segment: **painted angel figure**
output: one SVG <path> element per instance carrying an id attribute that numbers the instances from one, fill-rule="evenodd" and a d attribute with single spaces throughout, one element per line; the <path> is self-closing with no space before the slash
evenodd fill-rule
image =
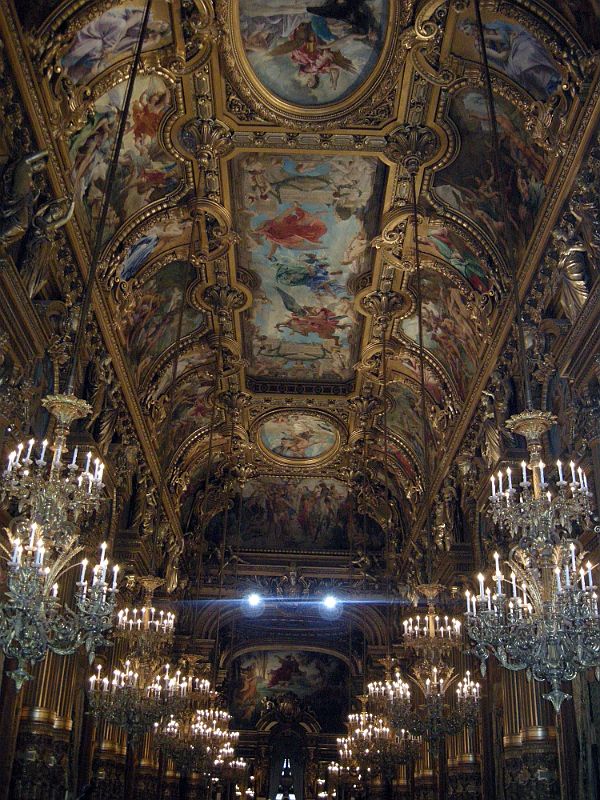
<path id="1" fill-rule="evenodd" d="M 325 19 L 317 16 L 312 16 L 310 22 L 303 22 L 295 28 L 286 42 L 272 49 L 269 54 L 273 57 L 289 54 L 291 61 L 298 66 L 298 78 L 310 89 L 318 88 L 321 77 L 328 74 L 332 88 L 336 88 L 341 70 L 352 73 L 356 72 L 355 65 L 338 50 L 331 47 L 332 43 L 341 41 L 336 38 L 330 30 Z"/>
<path id="2" fill-rule="evenodd" d="M 347 315 L 336 315 L 331 309 L 308 306 L 301 306 L 291 295 L 276 287 L 287 310 L 293 315 L 287 320 L 277 323 L 275 327 L 279 331 L 286 328 L 303 336 L 316 335 L 322 339 L 331 340 L 339 346 L 339 331 L 353 327 L 350 323 L 339 324 L 341 320 L 347 318 Z"/>

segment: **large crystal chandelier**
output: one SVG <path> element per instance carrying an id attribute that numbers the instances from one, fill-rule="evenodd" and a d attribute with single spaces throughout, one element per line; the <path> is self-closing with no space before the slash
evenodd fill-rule
<path id="1" fill-rule="evenodd" d="M 562 702 L 570 696 L 560 688 L 561 681 L 570 681 L 580 672 L 593 666 L 600 675 L 600 617 L 598 613 L 598 597 L 591 562 L 585 560 L 583 548 L 573 531 L 591 521 L 590 495 L 585 472 L 571 461 L 569 465 L 556 464 L 556 480 L 551 480 L 550 471 L 541 459 L 541 435 L 550 428 L 553 420 L 550 414 L 533 411 L 520 413 L 509 420 L 508 427 L 526 437 L 529 461 L 522 461 L 520 471 L 508 469 L 492 477 L 489 513 L 494 521 L 514 542 L 505 563 L 507 574 L 502 572 L 499 553 L 495 553 L 492 587 L 486 586 L 484 574 L 478 575 L 479 593 L 467 593 L 466 625 L 484 672 L 487 656 L 491 651 L 505 668 L 515 670 L 525 669 L 537 681 L 549 681 L 551 688 L 544 696 L 559 712 Z"/>
<path id="2" fill-rule="evenodd" d="M 560 687 L 560 682 L 572 679 L 587 667 L 600 668 L 600 633 L 596 594 L 591 564 L 583 566 L 582 545 L 576 540 L 577 531 L 589 524 L 591 518 L 590 499 L 585 473 L 572 462 L 567 465 L 557 462 L 557 480 L 550 484 L 543 458 L 542 438 L 556 421 L 550 412 L 534 408 L 527 359 L 516 260 L 510 258 L 511 280 L 517 336 L 517 348 L 525 410 L 512 416 L 506 423 L 507 430 L 526 438 L 528 459 L 515 469 L 508 469 L 491 478 L 490 515 L 500 530 L 508 533 L 512 544 L 507 561 L 509 579 L 505 579 L 496 554 L 492 588 L 486 588 L 484 575 L 479 575 L 479 593 L 467 598 L 467 631 L 474 641 L 483 666 L 489 651 L 495 653 L 502 665 L 513 670 L 526 669 L 530 677 L 551 682 L 551 690 L 544 695 L 558 712 L 567 695 Z M 507 186 L 498 155 L 499 139 L 493 89 L 481 16 L 477 14 L 476 24 L 482 63 L 498 197 L 505 197 Z M 508 213 L 504 206 L 505 219 L 508 224 Z"/>
<path id="3" fill-rule="evenodd" d="M 65 539 L 70 543 L 73 526 L 98 509 L 103 497 L 103 480 L 104 464 L 97 458 L 93 459 L 90 451 L 80 454 L 78 446 L 70 453 L 67 442 L 70 427 L 75 420 L 86 417 L 92 411 L 88 403 L 71 395 L 58 394 L 46 397 L 42 403 L 56 420 L 54 440 L 50 443 L 46 438 L 40 442 L 32 438 L 19 444 L 9 455 L 7 468 L 3 474 L 0 492 L 0 502 L 5 503 L 12 501 L 16 503 L 19 514 L 26 515 L 29 520 L 37 525 L 40 537 L 60 547 Z"/>
<path id="4" fill-rule="evenodd" d="M 139 608 L 126 608 L 119 610 L 114 631 L 114 636 L 117 641 L 123 641 L 127 652 L 132 654 L 134 658 L 144 664 L 159 663 L 162 655 L 170 648 L 173 642 L 175 625 L 175 616 L 171 611 L 157 610 L 153 605 L 153 597 L 156 590 L 164 584 L 164 579 L 151 575 L 146 575 L 135 578 L 143 590 L 143 605 Z M 208 681 L 203 681 L 207 693 L 211 690 Z"/>
<path id="5" fill-rule="evenodd" d="M 206 715 L 207 709 L 197 709 L 193 716 L 171 714 L 166 723 L 154 722 L 154 741 L 157 747 L 181 769 L 210 773 L 226 770 L 236 761 L 234 743 L 237 739 L 236 732 L 228 730 L 230 716 L 225 712 Z"/>
<path id="6" fill-rule="evenodd" d="M 152 729 L 155 724 L 168 714 L 179 714 L 193 706 L 200 694 L 205 694 L 205 682 L 189 675 L 185 677 L 179 669 L 174 671 L 168 663 L 157 669 L 153 669 L 144 663 L 127 659 L 122 668 L 113 670 L 112 674 L 103 674 L 102 665 L 97 665 L 95 673 L 89 679 L 88 695 L 92 712 L 96 716 L 124 730 L 130 737 L 134 738 Z"/>
<path id="7" fill-rule="evenodd" d="M 427 611 L 404 620 L 402 624 L 404 633 L 402 651 L 411 664 L 409 672 L 410 678 L 420 689 L 424 699 L 423 703 L 411 703 L 408 685 L 404 683 L 400 674 L 396 673 L 395 681 L 386 681 L 383 686 L 396 687 L 394 696 L 389 690 L 383 702 L 388 704 L 388 716 L 397 729 L 404 729 L 431 742 L 456 734 L 466 725 L 473 725 L 477 718 L 480 688 L 472 679 L 469 671 L 460 679 L 450 662 L 451 654 L 459 652 L 462 642 L 462 627 L 459 620 L 438 612 L 434 604 L 445 588 L 437 583 L 420 584 L 416 590 L 427 599 Z M 456 684 L 456 703 L 449 704 L 450 690 Z"/>
<path id="8" fill-rule="evenodd" d="M 571 461 L 565 481 L 565 469 L 560 461 L 556 464 L 556 482 L 549 481 L 549 471 L 540 458 L 541 448 L 540 435 L 551 423 L 547 416 L 533 412 L 512 417 L 512 427 L 527 437 L 530 461 L 521 463 L 520 482 L 510 468 L 493 476 L 489 513 L 500 528 L 505 530 L 515 542 L 505 563 L 507 574 L 502 572 L 499 553 L 494 554 L 495 567 L 492 577 L 492 586 L 486 586 L 484 574 L 478 576 L 479 592 L 467 593 L 467 631 L 475 643 L 475 651 L 481 660 L 483 673 L 489 652 L 493 652 L 504 667 L 513 670 L 525 669 L 537 681 L 548 680 L 552 689 L 544 695 L 559 710 L 564 699 L 570 696 L 560 688 L 561 682 L 572 680 L 579 672 L 591 667 L 600 675 L 600 621 L 597 591 L 591 562 L 586 561 L 582 545 L 572 534 L 574 527 L 588 523 L 591 517 L 590 496 L 585 473 Z"/>
<path id="9" fill-rule="evenodd" d="M 97 647 L 106 644 L 106 634 L 111 629 L 114 610 L 118 567 L 114 566 L 110 577 L 106 542 L 101 545 L 99 562 L 93 566 L 88 581 L 87 558 L 82 561 L 80 578 L 76 585 L 74 603 L 68 605 L 61 596 L 59 583 L 73 564 L 73 560 L 82 550 L 75 532 L 71 530 L 69 539 L 64 531 L 59 546 L 43 534 L 44 527 L 25 518 L 19 518 L 12 521 L 9 529 L 10 555 L 6 552 L 7 587 L 4 600 L 0 605 L 0 645 L 7 657 L 17 660 L 16 668 L 10 672 L 19 690 L 25 680 L 30 679 L 29 666 L 42 660 L 49 651 L 62 655 L 71 654 L 84 645 L 91 661 Z"/>

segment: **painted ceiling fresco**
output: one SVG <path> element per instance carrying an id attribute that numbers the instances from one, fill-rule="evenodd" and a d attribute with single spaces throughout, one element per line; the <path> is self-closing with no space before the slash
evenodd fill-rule
<path id="1" fill-rule="evenodd" d="M 484 16 L 484 36 L 490 65 L 538 100 L 547 100 L 560 87 L 561 77 L 559 66 L 546 46 L 537 38 L 521 25 L 506 18 L 495 15 L 493 19 L 488 19 Z M 466 57 L 476 62 L 480 61 L 476 27 L 474 16 L 472 12 L 459 22 L 456 46 Z M 467 41 L 463 41 L 463 35 Z"/>
<path id="2" fill-rule="evenodd" d="M 75 84 L 85 83 L 113 65 L 121 59 L 130 55 L 138 39 L 143 15 L 143 3 L 129 3 L 118 7 L 109 9 L 85 25 L 78 31 L 61 59 L 61 64 L 66 76 Z M 170 43 L 172 37 L 170 21 L 157 15 L 157 10 L 152 10 L 144 43 L 144 51 L 157 49 Z"/>
<path id="3" fill-rule="evenodd" d="M 443 275 L 432 270 L 423 270 L 421 285 L 423 301 L 423 326 L 424 344 L 444 367 L 456 386 L 461 397 L 465 396 L 470 381 L 476 369 L 478 353 L 478 336 L 473 323 L 470 310 L 460 289 Z M 418 328 L 416 319 L 412 317 L 401 321 L 399 328 L 403 335 L 414 342 L 418 342 Z"/>
<path id="4" fill-rule="evenodd" d="M 352 375 L 360 340 L 361 324 L 353 306 L 353 298 L 348 286 L 348 279 L 368 269 L 372 257 L 368 243 L 377 228 L 384 168 L 376 159 L 350 156 L 267 156 L 258 153 L 239 157 L 232 163 L 232 183 L 235 188 L 234 208 L 238 216 L 241 242 L 238 248 L 238 264 L 256 273 L 259 282 L 254 291 L 254 302 L 244 321 L 246 343 L 250 348 L 250 371 L 253 376 L 279 377 L 294 381 L 329 379 L 346 382 Z"/>
<path id="5" fill-rule="evenodd" d="M 161 76 L 155 74 L 136 78 L 132 103 L 112 195 L 105 236 L 105 241 L 126 221 L 148 204 L 166 196 L 178 187 L 182 178 L 181 169 L 171 154 L 162 147 L 158 139 L 159 130 L 168 112 L 173 110 L 172 90 Z M 69 145 L 69 153 L 73 166 L 73 183 L 91 222 L 98 220 L 105 189 L 109 161 L 125 92 L 125 83 L 121 82 L 95 101 L 95 113 L 82 129 L 72 136 Z"/>
<path id="6" fill-rule="evenodd" d="M 490 142 L 490 131 L 487 106 L 483 89 L 467 88 L 458 91 L 451 98 L 448 115 L 459 133 L 460 150 L 451 164 L 436 175 L 434 185 L 435 196 L 446 205 L 473 220 L 496 246 L 502 247 L 507 244 L 524 248 L 532 233 L 536 217 L 546 194 L 544 179 L 547 167 L 547 156 L 533 141 L 526 129 L 523 116 L 503 97 L 496 98 L 496 109 L 500 139 L 499 160 L 506 187 L 508 221 L 504 219 L 501 199 L 494 177 L 494 164 Z"/>
<path id="7" fill-rule="evenodd" d="M 241 512 L 238 501 L 233 514 L 234 521 L 241 514 L 242 521 L 239 546 L 242 550 L 263 550 L 291 552 L 338 552 L 360 547 L 370 552 L 382 550 L 384 538 L 383 531 L 369 516 L 365 518 L 357 513 L 356 500 L 346 484 L 336 479 L 325 477 L 298 479 L 284 479 L 269 474 L 249 481 L 244 487 Z M 207 531 L 208 541 L 219 542 L 223 527 L 222 513 L 212 518 Z M 235 531 L 235 522 L 228 522 Z"/>
<path id="8" fill-rule="evenodd" d="M 336 426 L 330 421 L 321 417 L 300 412 L 284 412 L 271 415 L 260 425 L 258 436 L 261 444 L 269 454 L 293 461 L 303 461 L 309 459 L 316 459 L 324 457 L 333 449 L 337 442 L 338 434 Z"/>
<path id="9" fill-rule="evenodd" d="M 245 54 L 258 80 L 281 100 L 301 106 L 313 106 L 337 102 L 348 96 L 369 77 L 379 58 L 386 29 L 388 4 L 387 0 L 372 0 L 368 2 L 333 2 L 326 0 L 310 5 L 303 0 L 241 0 L 239 4 L 240 30 Z"/>
<path id="10" fill-rule="evenodd" d="M 107 341 L 148 461 L 166 478 L 165 506 L 186 534 L 220 541 L 219 513 L 209 523 L 200 515 L 211 441 L 218 464 L 211 486 L 227 484 L 228 469 L 249 461 L 241 508 L 244 551 L 322 554 L 347 558 L 350 545 L 380 550 L 384 534 L 372 520 L 363 526 L 347 476 L 356 466 L 363 423 L 377 431 L 368 457 L 381 464 L 382 414 L 368 404 L 383 393 L 379 293 L 389 288 L 405 301 L 389 328 L 389 447 L 400 513 L 410 528 L 409 496 L 418 497 L 424 462 L 410 185 L 403 159 L 412 141 L 417 149 L 418 239 L 421 257 L 428 439 L 451 459 L 479 403 L 480 377 L 492 368 L 490 358 L 508 300 L 509 257 L 526 270 L 529 251 L 539 247 L 567 170 L 562 168 L 570 144 L 583 135 L 583 105 L 577 105 L 593 48 L 600 42 L 597 2 L 508 2 L 499 14 L 484 3 L 483 16 L 500 138 L 498 155 L 504 184 L 495 178 L 489 119 L 471 4 L 377 0 L 241 0 L 237 3 L 175 0 L 154 4 L 111 196 L 98 282 Z M 30 60 L 38 74 L 39 94 L 53 132 L 46 143 L 64 194 L 77 200 L 70 235 L 86 268 L 100 210 L 144 2 L 62 1 L 32 10 L 17 2 L 29 42 L 40 41 Z M 237 397 L 235 437 L 224 427 L 226 395 Z M 182 299 L 184 303 L 180 341 L 176 341 Z M 423 130 L 432 144 L 419 150 Z"/>
<path id="11" fill-rule="evenodd" d="M 122 324 L 126 352 L 134 370 L 137 380 L 141 383 L 146 372 L 157 357 L 175 342 L 178 333 L 181 304 L 184 303 L 180 334 L 183 338 L 204 324 L 204 315 L 186 304 L 182 293 L 196 271 L 188 263 L 180 261 L 172 261 L 138 287 L 134 293 L 132 305 L 128 308 Z M 183 363 L 179 365 L 180 371 L 184 367 Z"/>
<path id="12" fill-rule="evenodd" d="M 317 717 L 323 731 L 333 733 L 344 731 L 345 716 L 348 711 L 348 689 L 349 675 L 347 666 L 339 659 L 327 654 L 292 650 L 265 650 L 242 655 L 233 662 L 228 680 L 231 693 L 232 712 L 236 727 L 247 729 L 255 726 L 264 707 L 264 700 L 292 691 Z"/>

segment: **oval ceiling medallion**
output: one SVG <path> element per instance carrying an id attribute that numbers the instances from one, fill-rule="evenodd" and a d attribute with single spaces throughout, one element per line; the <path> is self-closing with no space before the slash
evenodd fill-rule
<path id="1" fill-rule="evenodd" d="M 311 412 L 282 410 L 268 415 L 258 422 L 256 436 L 259 447 L 267 456 L 278 461 L 292 464 L 303 465 L 323 460 L 333 455 L 339 446 L 340 434 L 338 426 L 327 416 Z"/>
<path id="2" fill-rule="evenodd" d="M 225 53 L 230 75 L 239 93 L 255 112 L 290 122 L 307 118 L 328 120 L 354 109 L 365 96 L 373 91 L 390 70 L 400 69 L 400 56 L 393 57 L 393 46 L 408 20 L 412 3 L 408 0 L 241 0 L 221 6 L 220 15 L 224 30 L 231 33 L 225 37 Z"/>

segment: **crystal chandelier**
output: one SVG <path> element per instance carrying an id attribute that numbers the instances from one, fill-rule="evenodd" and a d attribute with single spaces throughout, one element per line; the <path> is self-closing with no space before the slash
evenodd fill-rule
<path id="1" fill-rule="evenodd" d="M 170 648 L 173 642 L 175 626 L 175 615 L 170 611 L 156 610 L 153 605 L 153 594 L 164 583 L 164 579 L 151 575 L 137 577 L 136 581 L 142 586 L 144 594 L 143 601 L 144 605 L 139 608 L 123 608 L 118 613 L 114 633 L 115 639 L 125 642 L 126 651 L 139 662 L 148 665 L 153 663 L 158 666 L 164 653 Z M 210 693 L 210 686 L 208 681 L 203 681 L 202 685 L 206 693 Z"/>
<path id="2" fill-rule="evenodd" d="M 580 544 L 575 540 L 564 538 L 556 542 L 539 539 L 527 546 L 520 544 L 512 548 L 506 565 L 509 571 L 508 577 L 501 572 L 499 554 L 495 553 L 494 589 L 486 587 L 484 575 L 479 575 L 479 593 L 467 594 L 467 631 L 475 643 L 475 652 L 480 657 L 483 673 L 489 652 L 494 653 L 503 666 L 512 670 L 524 669 L 537 681 L 548 680 L 552 689 L 543 696 L 552 702 L 557 713 L 568 695 L 560 687 L 561 682 L 572 680 L 579 672 L 591 667 L 595 668 L 596 678 L 600 678 L 600 621 L 597 590 L 594 581 L 592 564 L 588 561 L 584 567 Z"/>
<path id="3" fill-rule="evenodd" d="M 92 452 L 80 456 L 78 447 L 74 448 L 70 461 L 67 440 L 70 427 L 75 420 L 86 417 L 92 411 L 88 403 L 71 395 L 58 394 L 47 397 L 41 402 L 56 420 L 54 441 L 50 444 L 47 439 L 39 442 L 32 438 L 25 443 L 21 442 L 9 455 L 7 468 L 3 474 L 0 492 L 0 503 L 15 502 L 19 513 L 27 516 L 30 521 L 38 526 L 40 536 L 60 548 L 64 539 L 71 540 L 73 523 L 78 523 L 98 509 L 103 498 L 103 479 L 104 465 L 97 457 L 92 461 Z"/>
<path id="4" fill-rule="evenodd" d="M 190 708 L 204 689 L 204 682 L 191 676 L 183 676 L 181 670 L 171 671 L 170 665 L 166 664 L 153 673 L 142 663 L 128 659 L 124 662 L 123 669 L 114 669 L 111 677 L 103 674 L 101 665 L 96 666 L 96 673 L 89 678 L 88 695 L 92 712 L 96 716 L 126 731 L 128 735 L 134 738 L 148 731 L 168 713 L 179 714 Z"/>
<path id="5" fill-rule="evenodd" d="M 17 661 L 16 668 L 10 672 L 18 690 L 30 676 L 28 665 L 42 661 L 48 651 L 63 655 L 71 654 L 84 644 L 91 661 L 96 648 L 107 643 L 106 636 L 111 627 L 114 610 L 118 567 L 112 568 L 112 583 L 109 582 L 105 542 L 101 545 L 99 562 L 92 568 L 90 584 L 87 579 L 87 559 L 82 562 L 80 579 L 77 583 L 73 607 L 66 605 L 59 595 L 59 583 L 82 548 L 73 532 L 70 539 L 63 538 L 60 548 L 42 535 L 43 528 L 25 518 L 14 519 L 9 530 L 10 556 L 6 552 L 7 587 L 4 600 L 0 605 L 0 644 L 6 656 Z"/>
<path id="6" fill-rule="evenodd" d="M 410 711 L 411 705 L 411 695 L 409 684 L 402 679 L 401 675 L 397 672 L 394 679 L 388 677 L 385 681 L 369 682 L 368 687 L 368 706 L 373 713 L 386 718 L 397 729 L 401 729 Z"/>
<path id="7" fill-rule="evenodd" d="M 407 685 L 397 672 L 395 682 L 387 681 L 385 685 L 396 685 L 397 701 L 388 693 L 389 716 L 396 728 L 408 730 L 411 734 L 422 737 L 431 743 L 459 732 L 466 725 L 472 725 L 476 722 L 480 695 L 480 685 L 473 682 L 469 671 L 457 682 L 456 701 L 453 705 L 448 704 L 449 691 L 458 678 L 454 667 L 449 662 L 451 655 L 459 651 L 462 643 L 462 625 L 458 619 L 438 613 L 434 604 L 445 588 L 441 584 L 429 583 L 417 586 L 417 592 L 427 599 L 427 612 L 405 619 L 402 624 L 404 635 L 402 649 L 411 662 L 410 678 L 419 688 L 424 698 L 424 703 L 412 705 Z"/>
<path id="8" fill-rule="evenodd" d="M 506 429 L 525 438 L 528 456 L 519 469 L 507 470 L 491 477 L 490 516 L 500 530 L 508 533 L 512 544 L 507 563 L 511 581 L 505 581 L 496 554 L 494 571 L 495 590 L 485 587 L 484 575 L 479 575 L 479 594 L 467 598 L 467 629 L 484 668 L 488 652 L 494 653 L 504 667 L 514 670 L 526 669 L 528 675 L 539 681 L 548 680 L 552 689 L 543 696 L 552 702 L 557 713 L 568 695 L 559 687 L 562 681 L 570 680 L 587 667 L 600 668 L 600 641 L 597 599 L 591 564 L 585 569 L 582 564 L 582 549 L 575 532 L 591 523 L 590 495 L 585 474 L 573 461 L 567 466 L 557 461 L 557 480 L 549 484 L 543 459 L 542 438 L 557 420 L 550 412 L 534 408 L 528 366 L 516 261 L 510 258 L 511 281 L 517 337 L 517 351 L 525 409 L 508 419 Z M 483 25 L 478 14 L 477 25 L 489 117 L 492 151 L 499 196 L 505 197 L 507 187 L 498 154 L 499 135 Z"/>
<path id="9" fill-rule="evenodd" d="M 154 741 L 157 747 L 180 769 L 193 770 L 201 772 L 209 771 L 215 761 L 219 756 L 219 751 L 215 749 L 215 745 L 206 734 L 205 722 L 198 718 L 198 714 L 191 718 L 184 716 L 179 719 L 173 713 L 165 724 L 154 722 Z"/>
<path id="10" fill-rule="evenodd" d="M 485 662 L 491 651 L 503 666 L 512 670 L 526 669 L 529 676 L 538 681 L 548 680 L 552 689 L 543 696 L 552 702 L 557 712 L 568 695 L 560 687 L 561 682 L 571 680 L 580 672 L 591 667 L 600 675 L 600 622 L 597 592 L 591 562 L 585 560 L 582 544 L 573 535 L 573 529 L 591 523 L 590 493 L 585 472 L 572 461 L 566 468 L 559 460 L 556 464 L 556 480 L 552 480 L 541 458 L 541 435 L 548 431 L 553 421 L 552 416 L 544 412 L 529 411 L 513 416 L 506 426 L 527 438 L 529 463 L 522 461 L 520 473 L 509 468 L 492 477 L 489 513 L 495 523 L 515 542 L 505 563 L 509 575 L 502 574 L 499 553 L 494 554 L 495 565 L 492 588 L 486 586 L 484 574 L 478 575 L 479 593 L 467 594 L 466 626 L 485 674 Z"/>

